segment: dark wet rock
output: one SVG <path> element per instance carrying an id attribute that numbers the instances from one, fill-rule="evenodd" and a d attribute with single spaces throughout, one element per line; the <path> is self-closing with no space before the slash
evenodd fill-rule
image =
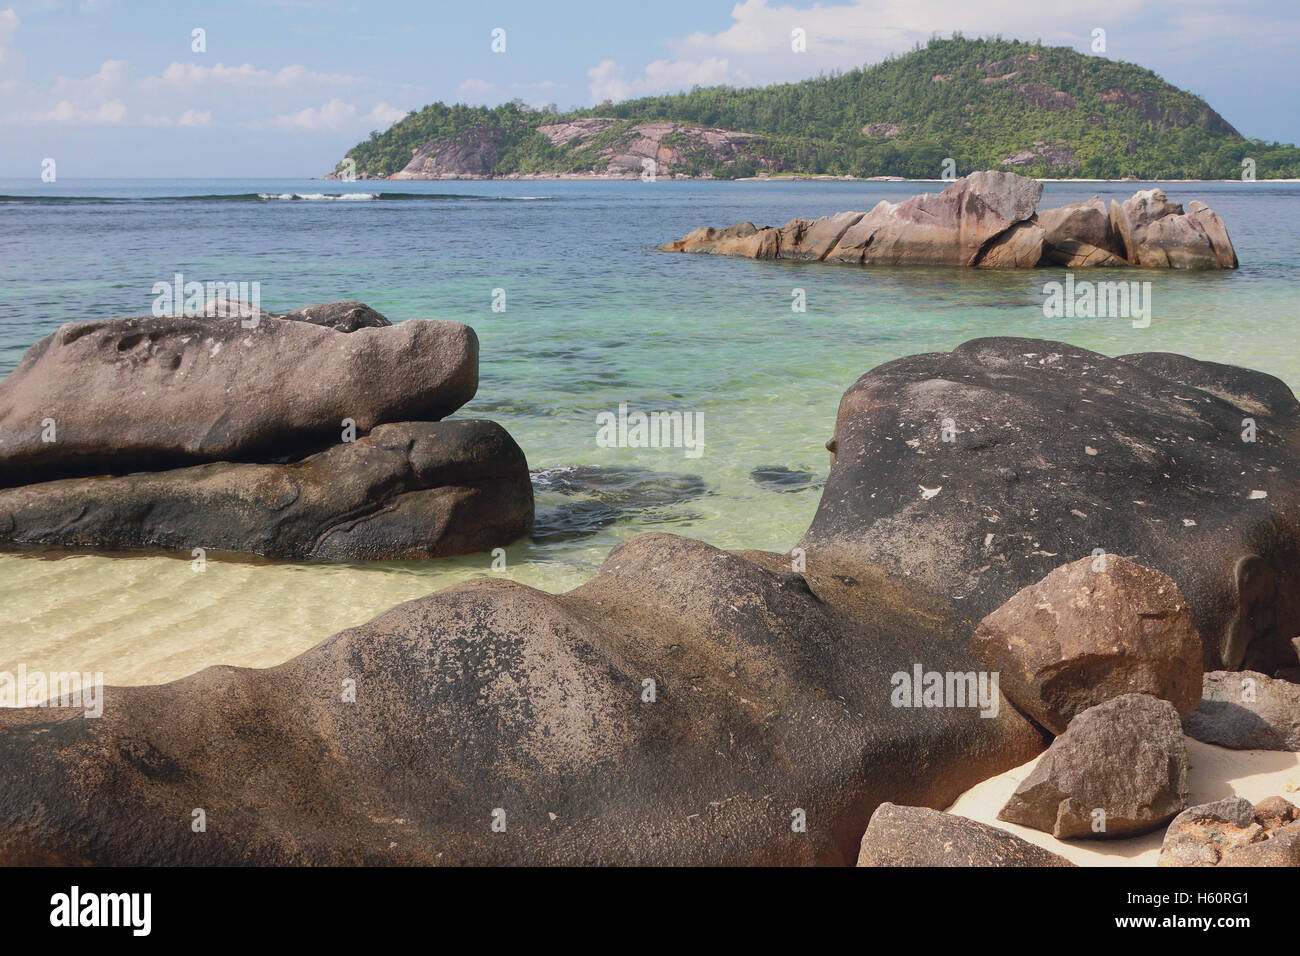
<path id="1" fill-rule="evenodd" d="M 1059 837 L 1122 838 L 1148 832 L 1169 820 L 1186 806 L 1188 759 L 1178 714 L 1168 702 L 1145 695 L 1127 694 L 1080 712 L 1048 749 L 997 816 L 1000 820 L 1032 827 Z"/>
<path id="2" fill-rule="evenodd" d="M 1189 808 L 1175 818 L 1166 832 L 1157 865 L 1163 867 L 1199 867 L 1210 866 L 1235 867 L 1300 866 L 1300 826 L 1295 805 L 1279 797 L 1269 797 L 1254 806 L 1244 798 L 1233 797 Z"/>
<path id="3" fill-rule="evenodd" d="M 708 483 L 701 476 L 657 471 L 638 467 L 572 466 L 540 470 L 533 475 L 534 488 L 539 500 L 537 517 L 532 536 L 535 541 L 552 542 L 577 539 L 593 535 L 623 519 L 634 516 L 643 522 L 668 522 L 697 516 L 682 513 L 674 507 L 710 493 Z"/>
<path id="4" fill-rule="evenodd" d="M 1076 714 L 1114 697 L 1129 693 L 1148 694 L 1171 702 L 1179 712 L 1192 711 L 1201 700 L 1202 646 L 1190 613 L 1175 584 L 1168 576 L 1111 554 L 1103 559 L 1084 558 L 1056 569 L 1035 584 L 1020 591 L 980 623 L 972 640 L 972 651 L 984 669 L 1000 672 L 1000 689 L 1016 706 L 1054 733 L 1062 733 Z"/>
<path id="5" fill-rule="evenodd" d="M 1263 373 L 1162 353 L 1108 357 L 1063 343 L 1028 339 L 974 339 L 949 352 L 911 356 L 882 365 L 860 378 L 841 400 L 831 447 L 834 459 L 816 517 L 800 546 L 839 564 L 876 563 L 908 577 L 918 587 L 956 602 L 975 623 L 1060 565 L 1101 552 L 1126 556 L 1173 579 L 1190 608 L 1203 644 L 1204 669 L 1247 666 L 1267 673 L 1298 663 L 1290 638 L 1300 632 L 1300 431 L 1300 405 L 1284 382 Z"/>
<path id="6" fill-rule="evenodd" d="M 0 383 L 0 487 L 81 475 L 167 469 L 210 461 L 274 461 L 308 454 L 338 442 L 348 419 L 362 436 L 380 423 L 440 420 L 472 398 L 477 386 L 478 344 L 473 330 L 459 323 L 417 320 L 345 333 L 308 321 L 273 318 L 147 316 L 67 324 L 32 347 L 17 368 Z"/>
<path id="7" fill-rule="evenodd" d="M 341 332 L 350 333 L 362 328 L 379 328 L 393 325 L 385 316 L 361 302 L 353 300 L 343 300 L 303 307 L 288 313 L 281 314 L 279 318 L 306 322 L 329 327 Z"/>
<path id="8" fill-rule="evenodd" d="M 781 227 L 760 227 L 749 221 L 725 228 L 701 227 L 682 238 L 659 247 L 663 251 L 719 254 L 759 259 L 807 260 L 860 265 L 945 265 L 990 268 L 1029 268 L 1041 265 L 1076 267 L 1135 265 L 1195 269 L 1232 269 L 1238 262 L 1223 221 L 1202 203 L 1194 202 L 1188 215 L 1159 190 L 1141 191 L 1122 205 L 1113 201 L 1109 211 L 1096 196 L 1086 203 L 1035 212 L 1042 190 L 1041 182 L 1006 171 L 980 171 L 956 180 L 937 194 L 920 194 L 898 203 L 883 201 L 868 212 L 845 211 L 817 219 L 795 218 Z M 1007 159 L 1011 162 L 1034 158 L 1031 151 Z M 1073 162 L 1066 149 L 1059 160 Z M 1049 152 L 1055 148 L 1036 143 Z"/>
<path id="9" fill-rule="evenodd" d="M 971 785 L 1030 759 L 1044 746 L 1038 730 L 1004 701 L 995 718 L 971 708 L 895 708 L 890 677 L 920 661 L 941 671 L 972 668 L 961 628 L 944 606 L 895 578 L 862 572 L 853 577 L 810 559 L 806 575 L 791 572 L 789 555 L 724 552 L 698 541 L 659 534 L 639 536 L 615 548 L 593 580 L 568 594 L 550 595 L 505 580 L 485 577 L 397 607 L 367 624 L 342 632 L 283 665 L 263 670 L 217 667 L 164 686 L 105 689 L 103 717 L 40 709 L 0 710 L 0 860 L 8 863 L 853 864 L 871 812 L 885 800 L 942 808 Z M 191 830 L 192 809 L 204 809 L 206 833 Z"/>
<path id="10" fill-rule="evenodd" d="M 817 487 L 819 483 L 812 473 L 804 470 L 792 469 L 785 466 L 762 466 L 752 470 L 749 475 L 754 482 L 765 489 L 780 492 L 795 492 Z"/>
<path id="11" fill-rule="evenodd" d="M 40 545 L 117 550 L 155 548 L 189 552 L 196 548 L 257 554 L 280 559 L 395 560 L 464 554 L 504 545 L 528 532 L 533 516 L 532 489 L 523 452 L 502 427 L 489 421 L 456 421 L 381 425 L 364 437 L 290 464 L 214 463 L 153 473 L 66 479 L 0 490 L 0 542 L 12 545 Z"/>
<path id="12" fill-rule="evenodd" d="M 956 815 L 921 807 L 898 806 L 887 802 L 877 808 L 862 839 L 857 866 L 866 867 L 1070 867 L 1075 865 L 1066 859 L 1001 829 Z"/>
<path id="13" fill-rule="evenodd" d="M 1234 672 L 1216 671 L 1204 674 L 1203 699 L 1194 711 L 1183 716 L 1184 731 L 1187 735 L 1203 742 L 1234 749 L 1300 751 L 1300 684 L 1272 678 L 1256 671 Z"/>

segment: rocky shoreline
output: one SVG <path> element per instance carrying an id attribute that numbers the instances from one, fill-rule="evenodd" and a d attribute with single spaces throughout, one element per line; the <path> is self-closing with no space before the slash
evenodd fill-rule
<path id="1" fill-rule="evenodd" d="M 1185 735 L 1217 745 L 1296 750 L 1300 558 L 1300 405 L 1284 383 L 1266 374 L 1159 352 L 1110 358 L 1056 341 L 993 337 L 871 369 L 844 394 L 830 442 L 833 463 L 813 524 L 790 552 L 724 551 L 678 535 L 643 534 L 617 546 L 587 584 L 555 596 L 501 579 L 476 580 L 406 603 L 268 670 L 216 667 L 162 686 L 106 688 L 101 718 L 70 708 L 0 709 L 0 829 L 0 862 L 11 864 L 678 864 L 1061 865 L 1063 861 L 1003 831 L 942 811 L 970 788 L 1039 758 L 1002 813 L 1059 841 L 1117 839 L 1168 828 L 1166 865 L 1296 865 L 1300 825 L 1286 800 L 1191 808 Z M 265 320 L 268 341 L 325 342 L 364 373 L 369 349 L 433 375 L 415 406 L 398 396 L 355 413 L 358 437 L 292 462 L 194 460 L 253 448 L 266 429 L 304 440 L 336 419 L 284 400 L 259 432 L 225 424 L 192 434 L 164 416 L 167 375 L 122 419 L 64 404 L 72 454 L 34 447 L 24 433 L 76 378 L 43 369 L 78 340 L 95 345 L 89 358 L 49 366 L 81 370 L 108 397 L 128 361 L 134 380 L 239 347 L 248 331 L 217 316 L 201 348 L 172 365 L 168 328 L 134 318 L 63 329 L 39 345 L 0 388 L 0 456 L 42 469 L 43 481 L 1 491 L 75 514 L 93 482 L 167 482 L 194 489 L 193 469 L 320 469 L 321 501 L 334 501 L 325 455 L 427 458 L 430 487 L 461 487 L 459 449 L 472 464 L 517 474 L 509 437 L 490 423 L 437 420 L 467 390 L 471 331 L 410 323 L 310 332 L 288 316 Z M 345 553 L 368 553 L 357 541 L 403 542 L 440 524 L 421 506 L 392 505 L 375 533 L 328 535 Z M 112 463 L 114 434 L 132 434 L 129 457 L 160 448 L 159 474 L 88 477 L 83 469 Z M 434 335 L 442 351 L 386 347 L 399 336 Z M 131 514 L 143 529 L 167 518 L 123 508 L 104 529 Z M 217 363 L 195 378 L 196 392 L 224 367 Z M 493 504 L 469 519 L 471 526 L 501 510 Z"/>

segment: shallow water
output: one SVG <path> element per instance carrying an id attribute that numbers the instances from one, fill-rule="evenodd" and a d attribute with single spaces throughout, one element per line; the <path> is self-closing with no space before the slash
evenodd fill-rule
<path id="1" fill-rule="evenodd" d="M 942 269 L 883 270 L 665 254 L 652 248 L 701 224 L 724 225 L 747 219 L 763 225 L 893 201 L 938 186 L 908 183 L 497 182 L 329 183 L 306 181 L 69 181 L 53 185 L 0 179 L 0 375 L 11 370 L 31 344 L 67 321 L 147 313 L 154 283 L 185 279 L 260 282 L 262 307 L 275 311 L 332 299 L 359 298 L 393 318 L 447 318 L 474 325 L 482 344 L 479 395 L 457 416 L 494 418 L 516 437 L 538 477 L 539 533 L 507 549 L 505 572 L 492 571 L 490 555 L 406 564 L 311 566 L 210 557 L 201 573 L 183 556 L 0 555 L 0 669 L 101 671 L 109 684 L 147 683 L 179 677 L 215 663 L 261 666 L 277 663 L 396 604 L 468 578 L 499 573 L 544 590 L 564 590 L 585 580 L 617 541 L 645 530 L 671 531 L 732 548 L 789 549 L 811 519 L 829 462 L 825 449 L 842 391 L 873 365 L 910 353 L 950 348 L 972 337 L 1009 334 L 1057 339 L 1111 354 L 1161 349 L 1259 368 L 1300 384 L 1300 288 L 1294 264 L 1300 245 L 1300 184 L 1163 183 L 1172 200 L 1203 199 L 1226 220 L 1243 266 L 1233 273 L 1078 272 L 1076 278 L 1151 281 L 1151 327 L 1135 329 L 1129 319 L 1046 319 L 1042 285 L 1065 274 L 1060 269 L 999 273 Z M 705 450 L 601 448 L 596 443 L 598 412 L 629 409 L 703 412 Z M 1042 205 L 1125 197 L 1148 184 L 1048 183 Z M 346 201 L 258 199 L 268 196 L 382 192 L 382 199 Z M 506 312 L 492 312 L 493 289 L 505 289 Z M 807 312 L 790 309 L 795 288 L 806 293 Z"/>

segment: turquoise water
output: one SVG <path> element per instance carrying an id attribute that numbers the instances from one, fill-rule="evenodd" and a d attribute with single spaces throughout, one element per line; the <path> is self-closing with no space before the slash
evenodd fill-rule
<path id="1" fill-rule="evenodd" d="M 618 539 L 662 529 L 727 546 L 787 550 L 811 520 L 828 463 L 826 449 L 840 395 L 863 371 L 904 354 L 948 348 L 975 336 L 1010 334 L 1059 339 L 1107 353 L 1166 350 L 1263 369 L 1300 384 L 1297 254 L 1300 248 L 1300 183 L 1161 183 L 1176 201 L 1204 200 L 1226 220 L 1243 268 L 1222 274 L 1097 270 L 1077 278 L 1151 281 L 1151 327 L 1134 329 L 1129 319 L 1046 319 L 1043 285 L 1064 271 L 989 272 L 937 269 L 884 270 L 663 254 L 653 248 L 702 224 L 723 225 L 747 219 L 763 225 L 893 201 L 939 186 L 917 183 L 592 181 L 329 183 L 306 181 L 68 181 L 52 185 L 0 179 L 0 373 L 7 373 L 31 344 L 63 322 L 149 312 L 154 283 L 173 279 L 258 281 L 263 309 L 282 310 L 331 299 L 359 298 L 397 321 L 415 317 L 459 320 L 476 328 L 482 344 L 480 393 L 457 415 L 498 420 L 517 438 L 538 477 L 539 532 L 508 549 L 506 576 L 552 591 L 584 581 Z M 187 558 L 0 555 L 0 668 L 99 669 L 112 684 L 171 679 L 213 663 L 271 665 L 396 603 L 491 570 L 488 555 L 404 565 L 308 566 L 219 559 L 197 574 Z M 622 403 L 633 410 L 702 412 L 706 450 L 696 459 L 677 449 L 601 448 L 595 416 Z M 1047 183 L 1043 206 L 1127 195 L 1150 184 Z M 258 194 L 384 194 L 354 201 L 258 199 Z M 807 312 L 790 309 L 795 289 L 804 290 Z M 505 289 L 505 312 L 492 311 L 494 289 Z"/>

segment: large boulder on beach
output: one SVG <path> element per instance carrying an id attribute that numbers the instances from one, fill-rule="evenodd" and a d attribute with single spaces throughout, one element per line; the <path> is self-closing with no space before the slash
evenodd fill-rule
<path id="1" fill-rule="evenodd" d="M 1300 684 L 1278 679 L 1254 671 L 1236 672 L 1215 671 L 1204 675 L 1203 699 L 1195 710 L 1182 716 L 1186 735 L 1204 742 L 1233 749 L 1253 750 L 1300 751 Z"/>
<path id="2" fill-rule="evenodd" d="M 971 642 L 972 651 L 983 668 L 1000 673 L 1000 689 L 1019 708 L 1053 733 L 1062 733 L 1075 715 L 1097 704 L 1128 693 L 1147 694 L 1171 702 L 1180 713 L 1193 710 L 1201 700 L 1202 645 L 1189 610 L 1174 582 L 1168 576 L 1118 556 L 1082 558 L 1057 568 L 1040 581 L 1020 591 L 979 623 Z"/>
<path id="3" fill-rule="evenodd" d="M 896 700 L 897 677 L 919 663 L 939 673 L 974 670 L 951 610 L 896 578 L 865 570 L 852 574 L 809 558 L 805 573 L 793 572 L 791 555 L 722 551 L 695 540 L 654 533 L 617 546 L 590 582 L 564 595 L 550 595 L 503 579 L 483 578 L 397 607 L 366 624 L 341 632 L 287 663 L 265 670 L 217 667 L 163 686 L 105 689 L 102 717 L 44 708 L 0 712 L 0 863 L 127 864 L 854 864 L 872 811 L 885 800 L 938 808 L 980 781 L 1032 759 L 1045 746 L 1040 731 L 998 696 L 991 706 L 916 706 Z M 206 829 L 194 831 L 195 808 L 202 810 Z"/>
<path id="4" fill-rule="evenodd" d="M 1178 815 L 1169 826 L 1162 845 L 1157 865 L 1161 867 L 1300 867 L 1300 810 L 1282 797 L 1269 797 L 1254 806 L 1242 797 L 1231 797 L 1222 800 L 1189 808 Z"/>
<path id="5" fill-rule="evenodd" d="M 259 315 L 246 319 L 235 316 L 146 316 L 67 324 L 32 347 L 15 370 L 0 383 L 0 487 L 84 475 L 166 469 L 212 461 L 272 461 L 298 457 L 336 443 L 350 420 L 361 435 L 383 423 L 442 419 L 472 398 L 477 388 L 478 344 L 474 331 L 461 323 L 415 320 L 391 326 L 370 325 L 345 333 L 323 323 Z"/>
<path id="6" fill-rule="evenodd" d="M 1032 827 L 1062 837 L 1122 838 L 1148 832 L 1166 822 L 1187 806 L 1188 757 L 1177 712 L 1168 702 L 1140 694 L 1126 694 L 1084 711 L 1073 719 L 1064 733 L 1057 737 L 997 816 L 1000 820 Z"/>
<path id="7" fill-rule="evenodd" d="M 1012 338 L 970 340 L 952 351 L 910 356 L 880 366 L 858 379 L 841 400 L 830 449 L 834 460 L 816 516 L 800 546 L 837 563 L 880 565 L 903 575 L 915 586 L 956 603 L 974 624 L 1063 563 L 1098 555 L 1121 555 L 1170 576 L 1184 597 L 1202 640 L 1204 669 L 1249 667 L 1267 673 L 1297 663 L 1290 637 L 1300 632 L 1300 434 L 1300 404 L 1285 383 L 1267 374 L 1163 353 L 1143 353 L 1113 358 L 1060 342 Z"/>
<path id="8" fill-rule="evenodd" d="M 218 462 L 150 473 L 63 479 L 0 490 L 0 544 L 114 549 L 159 548 L 189 552 L 196 548 L 257 554 L 278 559 L 371 560 L 420 559 L 470 553 L 509 543 L 528 532 L 533 518 L 533 494 L 525 455 L 501 426 L 485 420 L 384 424 L 354 442 L 345 442 L 291 464 Z"/>
<path id="9" fill-rule="evenodd" d="M 1001 829 L 956 815 L 920 807 L 908 807 L 884 802 L 873 814 L 862 840 L 857 865 L 861 867 L 1073 867 L 1072 863 L 1062 857 Z"/>

